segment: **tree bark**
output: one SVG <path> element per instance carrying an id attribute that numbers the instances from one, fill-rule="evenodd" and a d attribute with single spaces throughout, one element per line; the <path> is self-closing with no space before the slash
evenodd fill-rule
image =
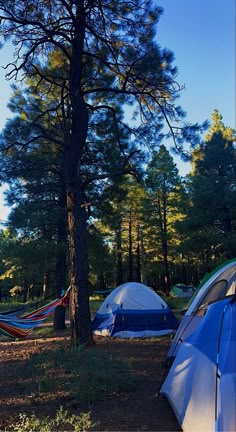
<path id="1" fill-rule="evenodd" d="M 58 305 L 55 310 L 54 317 L 54 330 L 57 331 L 64 330 L 65 328 L 65 307 L 61 305 Z"/>
<path id="2" fill-rule="evenodd" d="M 49 294 L 50 286 L 50 275 L 48 271 L 44 273 L 43 284 L 43 290 L 42 288 L 43 294 L 43 298 L 44 298 Z"/>
<path id="3" fill-rule="evenodd" d="M 137 228 L 137 252 L 136 256 L 137 266 L 137 270 L 136 275 L 137 273 L 137 279 L 136 277 L 137 282 L 141 282 L 141 243 L 140 230 L 140 226 L 138 223 Z"/>
<path id="4" fill-rule="evenodd" d="M 164 286 L 166 295 L 169 295 L 170 289 L 170 275 L 168 259 L 168 247 L 166 242 L 164 242 L 162 246 L 163 250 L 164 266 L 164 272 L 165 270 L 164 279 Z"/>
<path id="5" fill-rule="evenodd" d="M 128 250 L 128 281 L 133 281 L 133 255 L 132 251 L 133 247 L 132 242 L 132 213 L 130 209 L 129 216 L 128 235 L 128 243 L 129 241 Z"/>
<path id="6" fill-rule="evenodd" d="M 121 235 L 121 227 L 120 225 L 116 232 L 116 257 L 117 263 L 116 282 L 116 286 L 118 286 L 122 284 L 123 282 L 123 266 L 122 253 L 121 246 L 122 248 Z"/>
<path id="7" fill-rule="evenodd" d="M 23 284 L 23 302 L 26 303 L 29 299 L 29 284 L 28 280 L 24 279 Z"/>
<path id="8" fill-rule="evenodd" d="M 65 142 L 65 168 L 66 198 L 68 217 L 69 249 L 70 267 L 70 283 L 71 287 L 70 302 L 71 336 L 71 346 L 74 348 L 81 344 L 89 344 L 93 342 L 91 327 L 89 303 L 88 272 L 88 263 L 87 242 L 86 238 L 87 230 L 86 224 L 87 214 L 84 204 L 84 193 L 80 169 L 82 156 L 86 143 L 88 128 L 88 114 L 86 105 L 81 92 L 81 86 L 83 66 L 83 48 L 85 37 L 85 19 L 84 0 L 76 4 L 76 17 L 75 30 L 72 47 L 70 68 L 69 85 L 72 110 L 71 127 L 69 135 Z"/>
<path id="9" fill-rule="evenodd" d="M 82 344 L 89 344 L 93 342 L 90 320 L 89 298 L 88 279 L 88 260 L 86 234 L 86 219 L 87 217 L 85 207 L 82 207 L 82 201 L 81 192 L 78 187 L 72 192 L 67 192 L 69 242 L 70 266 L 70 282 L 71 286 L 70 305 L 71 333 L 71 345 L 74 348 Z"/>
<path id="10" fill-rule="evenodd" d="M 56 287 L 57 297 L 60 297 L 62 294 L 62 290 L 66 290 L 67 286 L 67 228 L 67 223 L 65 210 L 66 206 L 65 192 L 60 201 L 60 209 L 62 212 L 62 216 L 58 222 L 57 231 L 57 245 L 56 268 Z"/>
<path id="11" fill-rule="evenodd" d="M 57 244 L 58 248 L 58 251 L 56 259 L 56 287 L 57 297 L 61 297 L 64 290 L 66 290 L 66 270 L 67 272 L 66 263 L 66 253 L 67 233 L 64 219 L 58 226 L 58 240 Z M 65 309 L 62 305 L 55 308 L 54 317 L 54 328 L 56 331 L 65 329 Z"/>

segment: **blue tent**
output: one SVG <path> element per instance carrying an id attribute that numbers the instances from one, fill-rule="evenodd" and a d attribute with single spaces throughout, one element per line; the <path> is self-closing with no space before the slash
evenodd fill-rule
<path id="1" fill-rule="evenodd" d="M 167 360 L 170 364 L 178 351 L 179 347 L 196 328 L 202 320 L 209 305 L 211 303 L 229 296 L 236 294 L 236 259 L 234 258 L 226 262 L 218 267 L 213 271 L 205 276 L 194 295 L 184 316 L 180 323 L 178 330 L 173 340 L 167 355 Z"/>
<path id="2" fill-rule="evenodd" d="M 177 418 L 183 430 L 187 432 L 206 431 L 236 432 L 236 426 L 236 304 L 236 295 L 212 303 L 208 308 L 202 320 L 192 333 L 187 337 L 179 347 L 174 361 L 167 377 L 160 392 L 168 398 L 175 412 Z"/>
<path id="3" fill-rule="evenodd" d="M 119 286 L 106 298 L 96 314 L 92 324 L 92 328 L 94 333 L 99 335 L 125 338 L 158 336 L 174 332 L 178 326 L 178 322 L 176 318 L 162 298 L 158 295 L 150 288 L 140 283 L 134 282 L 129 282 Z"/>

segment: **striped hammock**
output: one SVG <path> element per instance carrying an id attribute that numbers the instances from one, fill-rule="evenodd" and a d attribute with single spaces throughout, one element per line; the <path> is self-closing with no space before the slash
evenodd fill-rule
<path id="1" fill-rule="evenodd" d="M 27 336 L 34 328 L 38 326 L 50 316 L 53 314 L 57 306 L 61 305 L 65 306 L 68 305 L 70 288 L 69 288 L 62 297 L 55 300 L 41 307 L 30 313 L 25 314 L 19 312 L 22 311 L 22 308 L 12 311 L 6 313 L 0 314 L 0 332 L 7 336 L 15 338 L 23 338 Z"/>

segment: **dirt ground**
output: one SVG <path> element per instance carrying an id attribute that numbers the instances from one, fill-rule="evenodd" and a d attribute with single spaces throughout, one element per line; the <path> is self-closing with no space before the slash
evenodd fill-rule
<path id="1" fill-rule="evenodd" d="M 95 431 L 180 431 L 181 429 L 167 400 L 159 395 L 159 391 L 164 372 L 163 364 L 170 340 L 166 337 L 159 340 L 115 340 L 100 338 L 96 338 L 96 349 L 100 350 L 116 352 L 119 357 L 130 365 L 132 373 L 139 378 L 134 390 L 126 394 L 116 393 L 107 394 L 105 399 L 98 402 L 90 407 L 91 417 L 96 424 Z M 49 349 L 67 338 L 59 337 L 31 339 L 20 341 L 11 341 L 5 338 L 0 338 L 0 354 L 1 358 L 0 367 L 0 431 L 6 431 L 18 419 L 19 413 L 35 414 L 39 413 L 47 415 L 54 412 L 61 405 L 66 402 L 60 394 L 53 393 L 50 398 L 40 400 L 40 404 L 34 402 L 31 394 L 25 394 L 25 384 L 17 372 L 22 364 L 34 353 Z M 76 407 L 71 406 L 71 407 L 76 415 Z"/>

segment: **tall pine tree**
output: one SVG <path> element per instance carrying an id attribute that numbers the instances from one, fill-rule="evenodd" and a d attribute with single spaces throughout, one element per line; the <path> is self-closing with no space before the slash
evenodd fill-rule
<path id="1" fill-rule="evenodd" d="M 221 260 L 235 256 L 236 251 L 235 246 L 236 222 L 236 164 L 235 133 L 233 129 L 224 125 L 221 114 L 216 109 L 212 115 L 212 124 L 206 136 L 204 143 L 193 152 L 193 169 L 189 179 L 189 189 L 191 204 L 188 211 L 188 216 L 183 226 L 185 231 L 189 238 L 185 243 L 186 248 L 193 252 L 202 261 L 204 268 L 204 272 L 211 268 L 215 259 Z"/>

